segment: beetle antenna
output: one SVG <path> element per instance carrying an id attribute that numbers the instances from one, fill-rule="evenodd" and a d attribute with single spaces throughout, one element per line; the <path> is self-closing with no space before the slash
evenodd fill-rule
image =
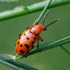
<path id="1" fill-rule="evenodd" d="M 45 26 L 47 27 L 56 22 L 60 20 L 61 19 L 57 19 L 55 20 Z"/>
<path id="2" fill-rule="evenodd" d="M 42 24 L 44 24 L 44 22 L 50 11 L 49 9 L 43 19 Z"/>

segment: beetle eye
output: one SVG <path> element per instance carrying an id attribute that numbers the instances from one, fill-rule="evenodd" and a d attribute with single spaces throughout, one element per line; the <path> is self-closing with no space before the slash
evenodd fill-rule
<path id="1" fill-rule="evenodd" d="M 44 27 L 44 32 L 46 29 L 46 27 Z"/>

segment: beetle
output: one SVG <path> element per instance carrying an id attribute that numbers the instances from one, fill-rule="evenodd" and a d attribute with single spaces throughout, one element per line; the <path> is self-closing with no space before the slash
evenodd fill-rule
<path id="1" fill-rule="evenodd" d="M 37 40 L 37 44 L 38 52 L 39 50 L 41 53 L 41 49 L 39 47 L 39 40 L 42 41 L 43 41 L 43 39 L 40 35 L 41 32 L 46 30 L 46 28 L 55 22 L 56 22 L 60 19 L 57 19 L 53 21 L 45 26 L 44 23 L 45 20 L 47 16 L 50 11 L 48 11 L 44 17 L 42 23 L 38 24 L 37 23 L 37 22 L 34 23 L 29 27 L 21 34 L 19 36 L 18 40 L 16 42 L 16 46 L 15 47 L 16 53 L 20 55 L 25 55 L 23 56 L 27 57 L 29 52 L 33 49 L 34 45 L 34 44 Z"/>

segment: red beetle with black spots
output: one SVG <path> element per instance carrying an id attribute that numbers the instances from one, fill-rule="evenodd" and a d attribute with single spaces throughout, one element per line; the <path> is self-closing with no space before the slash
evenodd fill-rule
<path id="1" fill-rule="evenodd" d="M 37 40 L 37 45 L 38 51 L 42 51 L 41 50 L 39 47 L 39 40 L 42 41 L 43 41 L 42 37 L 40 36 L 39 36 L 42 31 L 45 31 L 48 26 L 59 20 L 60 19 L 57 19 L 53 21 L 47 25 L 45 27 L 44 22 L 44 21 L 46 18 L 49 12 L 49 10 L 44 17 L 42 23 L 40 24 L 36 24 L 36 22 L 25 30 L 22 34 L 20 34 L 18 39 L 16 43 L 15 49 L 17 54 L 22 55 L 28 56 L 26 55 L 33 49 L 34 45 L 34 44 Z"/>

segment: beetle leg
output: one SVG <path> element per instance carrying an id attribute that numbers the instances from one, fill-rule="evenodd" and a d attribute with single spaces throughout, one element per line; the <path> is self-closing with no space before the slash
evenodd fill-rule
<path id="1" fill-rule="evenodd" d="M 25 59 L 27 57 L 29 52 L 28 52 L 24 55 Z"/>
<path id="2" fill-rule="evenodd" d="M 30 51 L 34 48 L 34 44 L 30 49 L 29 51 Z"/>
<path id="3" fill-rule="evenodd" d="M 37 48 L 40 53 L 41 51 L 41 49 L 39 47 L 39 39 L 37 39 Z"/>
<path id="4" fill-rule="evenodd" d="M 38 36 L 38 39 L 41 41 L 43 41 L 43 38 L 40 36 Z"/>
<path id="5" fill-rule="evenodd" d="M 34 44 L 31 48 L 31 51 L 34 47 Z"/>

